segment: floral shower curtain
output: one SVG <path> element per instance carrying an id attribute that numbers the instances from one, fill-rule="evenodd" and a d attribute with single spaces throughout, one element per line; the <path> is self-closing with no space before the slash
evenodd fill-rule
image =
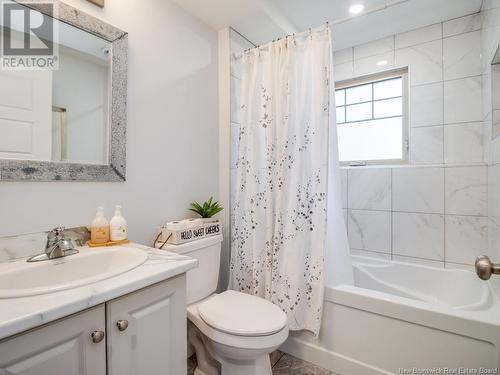
<path id="1" fill-rule="evenodd" d="M 325 278 L 324 270 L 327 214 L 329 127 L 336 124 L 332 118 L 335 106 L 330 96 L 331 68 L 331 45 L 329 28 L 308 34 L 301 40 L 290 37 L 270 44 L 264 48 L 251 50 L 242 55 L 241 120 L 235 193 L 233 201 L 230 288 L 266 298 L 282 308 L 288 316 L 289 325 L 292 330 L 308 330 L 317 335 L 320 327 L 323 303 Z"/>

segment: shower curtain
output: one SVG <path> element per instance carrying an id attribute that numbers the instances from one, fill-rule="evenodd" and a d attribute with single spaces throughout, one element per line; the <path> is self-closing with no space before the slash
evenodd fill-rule
<path id="1" fill-rule="evenodd" d="M 230 278 L 230 288 L 265 298 L 280 306 L 287 315 L 290 329 L 310 331 L 317 335 L 320 328 L 325 280 L 324 264 L 327 235 L 327 213 L 331 206 L 328 202 L 329 177 L 338 175 L 338 161 L 329 162 L 329 144 L 337 152 L 334 113 L 335 107 L 330 90 L 332 81 L 330 32 L 328 28 L 306 34 L 301 40 L 290 37 L 244 53 L 242 59 L 241 122 L 234 197 L 233 201 Z M 335 204 L 336 217 L 342 217 L 341 207 Z M 345 233 L 343 219 L 331 225 L 340 225 Z M 335 141 L 328 141 L 334 131 Z M 335 194 L 340 186 L 337 179 Z"/>

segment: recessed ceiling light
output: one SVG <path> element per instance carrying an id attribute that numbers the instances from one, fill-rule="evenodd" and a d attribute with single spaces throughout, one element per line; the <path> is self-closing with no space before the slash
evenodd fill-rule
<path id="1" fill-rule="evenodd" d="M 364 9 L 364 5 L 362 4 L 354 4 L 349 8 L 349 12 L 352 14 L 357 14 L 361 13 Z"/>
<path id="2" fill-rule="evenodd" d="M 386 60 L 381 60 L 377 62 L 377 65 L 380 66 L 384 66 L 388 64 L 388 61 Z"/>

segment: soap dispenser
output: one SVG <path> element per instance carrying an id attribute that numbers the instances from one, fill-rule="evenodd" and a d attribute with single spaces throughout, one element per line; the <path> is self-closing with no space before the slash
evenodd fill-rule
<path id="1" fill-rule="evenodd" d="M 96 215 L 94 219 L 91 224 L 91 243 L 96 244 L 104 244 L 108 242 L 110 238 L 110 229 L 108 221 L 105 217 L 103 207 L 98 207 L 97 210 Z"/>
<path id="2" fill-rule="evenodd" d="M 110 222 L 110 233 L 111 241 L 121 241 L 127 239 L 127 226 L 126 221 L 122 215 L 121 210 L 121 206 L 117 205 L 115 208 L 115 213 L 113 217 Z"/>

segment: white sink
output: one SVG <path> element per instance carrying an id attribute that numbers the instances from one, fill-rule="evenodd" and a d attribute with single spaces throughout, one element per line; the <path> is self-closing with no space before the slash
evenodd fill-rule
<path id="1" fill-rule="evenodd" d="M 144 263 L 147 258 L 147 253 L 140 249 L 124 246 L 118 246 L 110 248 L 78 248 L 80 253 L 66 257 L 33 263 L 26 262 L 25 258 L 12 262 L 0 263 L 0 298 L 14 298 L 45 294 L 81 286 L 109 278 L 131 270 Z"/>

